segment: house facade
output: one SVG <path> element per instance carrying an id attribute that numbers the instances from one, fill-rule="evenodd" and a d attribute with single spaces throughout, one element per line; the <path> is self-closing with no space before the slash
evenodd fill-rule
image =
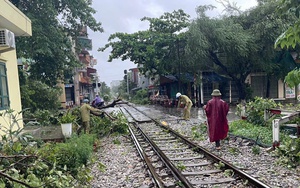
<path id="1" fill-rule="evenodd" d="M 18 71 L 18 66 L 17 61 L 15 41 L 15 37 L 30 37 L 32 34 L 31 20 L 26 16 L 8 0 L 2 0 L 0 3 L 1 10 L 0 8 L 0 74 L 1 78 L 0 87 L 0 111 L 8 109 L 12 109 L 16 113 L 22 111 Z M 8 126 L 4 119 L 0 119 L 0 124 L 4 126 Z M 23 122 L 21 120 L 18 122 L 21 127 L 23 127 Z M 22 119 L 22 113 L 17 118 Z M 1 131 L 0 134 L 4 134 Z"/>
<path id="2" fill-rule="evenodd" d="M 59 84 L 63 91 L 60 97 L 61 105 L 62 108 L 67 108 L 75 106 L 79 106 L 84 98 L 89 99 L 91 102 L 95 97 L 96 93 L 99 93 L 100 89 L 99 88 L 99 80 L 97 70 L 93 67 L 97 64 L 97 60 L 88 52 L 92 50 L 92 40 L 88 38 L 87 27 L 83 26 L 79 37 L 75 41 L 74 50 L 75 47 L 80 49 L 79 52 L 74 52 L 76 56 L 81 63 L 81 66 L 76 68 L 74 71 L 73 82 L 71 83 L 61 83 Z"/>

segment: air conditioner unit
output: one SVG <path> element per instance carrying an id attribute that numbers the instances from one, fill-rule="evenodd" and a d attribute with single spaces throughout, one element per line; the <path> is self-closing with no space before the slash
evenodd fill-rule
<path id="1" fill-rule="evenodd" d="M 11 50 L 15 49 L 15 37 L 13 32 L 6 29 L 0 29 L 0 52 L 10 51 Z"/>

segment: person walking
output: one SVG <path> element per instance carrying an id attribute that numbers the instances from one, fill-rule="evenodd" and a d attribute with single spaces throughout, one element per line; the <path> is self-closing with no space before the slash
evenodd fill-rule
<path id="1" fill-rule="evenodd" d="M 206 105 L 203 106 L 204 109 L 206 113 L 207 118 L 208 130 L 210 142 L 215 142 L 217 151 L 221 149 L 220 143 L 220 140 L 222 140 L 227 137 L 228 132 L 229 128 L 228 124 L 227 115 L 229 110 L 229 106 L 225 101 L 221 99 L 221 93 L 218 89 L 214 89 L 212 93 L 212 99 L 209 100 Z"/>
<path id="2" fill-rule="evenodd" d="M 84 98 L 82 106 L 80 108 L 80 112 L 82 120 L 82 124 L 77 131 L 78 136 L 81 132 L 83 128 L 84 129 L 84 133 L 89 134 L 90 128 L 90 111 L 91 111 L 97 114 L 99 113 L 99 115 L 103 113 L 102 110 L 94 108 L 88 104 L 89 102 L 89 100 Z"/>
<path id="3" fill-rule="evenodd" d="M 183 116 L 185 120 L 189 120 L 190 118 L 190 114 L 191 108 L 193 104 L 191 100 L 190 100 L 188 96 L 184 95 L 182 95 L 182 94 L 178 92 L 176 95 L 176 97 L 178 100 L 177 108 L 180 108 L 180 105 L 183 104 L 184 104 L 184 107 Z"/>

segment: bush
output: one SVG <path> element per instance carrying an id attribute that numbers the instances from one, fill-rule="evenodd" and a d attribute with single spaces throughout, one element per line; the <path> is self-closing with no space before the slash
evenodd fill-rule
<path id="1" fill-rule="evenodd" d="M 84 165 L 87 165 L 87 163 L 90 157 L 93 152 L 93 144 L 95 140 L 96 136 L 92 134 L 84 134 L 79 137 L 75 136 L 71 137 L 66 143 L 52 144 L 47 144 L 38 151 L 43 158 L 54 163 L 55 163 L 55 161 L 57 166 L 62 169 L 66 166 L 68 170 L 69 171 L 75 176 L 77 175 L 78 171 L 78 169 Z"/>
<path id="2" fill-rule="evenodd" d="M 139 104 L 147 104 L 149 103 L 148 92 L 146 89 L 142 89 L 142 90 L 137 91 L 135 95 L 134 96 L 131 101 L 134 103 Z"/>
<path id="3" fill-rule="evenodd" d="M 266 109 L 275 108 L 282 105 L 276 103 L 273 99 L 264 99 L 261 97 L 255 97 L 254 101 L 249 101 L 251 102 L 246 103 L 246 113 L 247 121 L 249 121 L 251 123 L 259 125 L 265 125 L 266 122 L 264 120 L 264 112 Z M 241 113 L 243 105 L 242 104 L 238 104 L 240 105 L 237 105 L 237 115 L 241 116 Z"/>
<path id="4" fill-rule="evenodd" d="M 34 112 L 33 113 L 28 110 L 24 111 L 23 114 L 23 119 L 25 124 L 28 125 L 38 125 L 45 126 L 58 125 L 58 117 L 59 115 L 57 111 L 43 110 L 42 110 L 39 109 Z"/>

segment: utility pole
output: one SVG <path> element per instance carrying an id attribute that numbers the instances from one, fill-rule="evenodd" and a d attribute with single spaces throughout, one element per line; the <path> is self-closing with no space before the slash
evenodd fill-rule
<path id="1" fill-rule="evenodd" d="M 129 85 L 128 72 L 127 70 L 124 70 L 124 74 L 126 75 L 127 87 L 127 93 L 130 100 L 129 89 Z"/>
<path id="2" fill-rule="evenodd" d="M 95 81 L 96 87 L 96 94 L 95 92 L 96 95 L 99 94 L 99 86 L 98 85 L 99 79 L 97 71 L 96 73 L 91 73 L 91 75 L 93 75 Z"/>

